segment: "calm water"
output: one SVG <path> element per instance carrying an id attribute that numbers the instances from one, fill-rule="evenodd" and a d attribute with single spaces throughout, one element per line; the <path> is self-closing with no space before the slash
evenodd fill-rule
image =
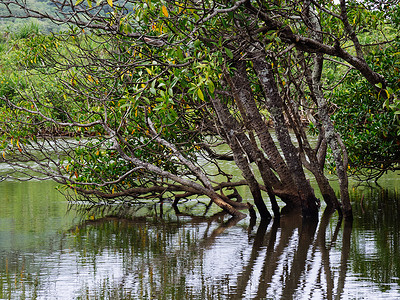
<path id="1" fill-rule="evenodd" d="M 259 223 L 252 224 L 248 218 L 238 222 L 220 213 L 214 208 L 207 210 L 208 200 L 191 201 L 180 207 L 180 212 L 174 211 L 168 203 L 126 208 L 86 208 L 69 205 L 55 189 L 53 182 L 0 182 L 0 299 L 400 299 L 400 197 L 399 190 L 400 176 L 393 174 L 380 181 L 382 186 L 360 187 L 352 191 L 355 219 L 352 224 L 340 222 L 336 213 L 330 216 L 321 214 L 320 221 L 304 223 L 296 216 L 283 216 L 279 222 Z M 126 218 L 117 217 L 125 214 Z"/>

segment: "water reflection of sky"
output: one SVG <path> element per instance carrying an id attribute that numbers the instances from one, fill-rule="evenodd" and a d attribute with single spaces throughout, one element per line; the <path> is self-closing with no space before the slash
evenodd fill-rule
<path id="1" fill-rule="evenodd" d="M 332 277 L 328 279 L 322 267 L 326 262 L 314 235 L 306 251 L 306 259 L 302 270 L 292 269 L 299 265 L 296 261 L 299 255 L 299 233 L 297 229 L 291 230 L 290 238 L 281 245 L 281 235 L 278 230 L 274 244 L 268 235 L 273 224 L 269 224 L 265 232 L 264 241 L 258 246 L 254 246 L 255 241 L 243 227 L 232 227 L 227 229 L 220 235 L 214 237 L 206 231 L 218 229 L 218 223 L 211 227 L 200 225 L 182 227 L 168 243 L 166 253 L 170 257 L 163 257 L 164 261 L 177 259 L 176 270 L 167 270 L 174 273 L 178 284 L 180 277 L 184 277 L 183 283 L 191 298 L 198 299 L 204 294 L 205 287 L 223 299 L 258 299 L 261 295 L 271 299 L 286 299 L 287 293 L 293 294 L 293 299 L 324 299 L 339 296 L 344 299 L 399 299 L 399 285 L 392 283 L 387 283 L 386 290 L 359 274 L 351 273 L 351 258 L 347 262 L 348 269 L 343 291 L 338 291 L 343 270 L 341 247 L 335 247 L 329 251 L 329 269 Z M 39 276 L 37 290 L 37 298 L 68 299 L 75 299 L 86 294 L 93 296 L 99 290 L 121 289 L 134 295 L 146 297 L 150 295 L 157 296 L 162 290 L 162 280 L 166 278 L 161 274 L 160 256 L 151 252 L 134 254 L 128 259 L 119 249 L 103 248 L 98 253 L 77 251 L 73 249 L 64 249 L 50 253 L 37 253 L 29 268 L 38 270 L 35 275 Z M 179 236 L 193 234 L 200 238 L 194 249 L 178 245 Z M 301 271 L 291 291 L 287 288 L 295 271 Z M 275 250 L 280 254 L 277 260 L 268 260 Z M 331 279 L 333 290 L 327 290 Z M 275 246 L 272 251 L 267 252 L 269 246 Z M 72 234 L 64 239 L 75 239 Z M 186 251 L 194 251 L 191 255 L 186 255 Z M 238 290 L 242 291 L 240 295 L 236 294 Z M 248 270 L 250 274 L 244 275 Z"/>
<path id="2" fill-rule="evenodd" d="M 1 287 L 0 298 L 18 299 L 22 297 L 42 299 L 76 299 L 80 297 L 115 299 L 116 295 L 138 299 L 288 299 L 326 299 L 338 297 L 342 299 L 400 299 L 399 223 L 398 214 L 400 200 L 397 192 L 386 193 L 379 190 L 363 190 L 363 198 L 357 193 L 352 195 L 356 216 L 351 229 L 342 223 L 338 225 L 337 215 L 322 220 L 317 224 L 308 224 L 283 217 L 279 223 L 257 224 L 251 228 L 248 218 L 235 224 L 226 216 L 205 219 L 186 216 L 166 217 L 164 221 L 154 218 L 133 222 L 110 219 L 77 223 L 73 211 L 65 216 L 66 203 L 53 191 L 53 187 L 36 183 L 20 192 L 14 182 L 12 187 L 2 188 L 13 191 L 13 196 L 5 196 L 0 204 L 5 206 L 0 212 L 0 263 Z M 195 211 L 200 212 L 204 205 L 200 205 Z"/>

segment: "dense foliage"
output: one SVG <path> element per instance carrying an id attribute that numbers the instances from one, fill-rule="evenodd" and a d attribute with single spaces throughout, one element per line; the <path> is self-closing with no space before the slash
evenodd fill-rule
<path id="1" fill-rule="evenodd" d="M 336 102 L 335 124 L 350 151 L 350 170 L 362 166 L 366 160 L 375 160 L 385 144 L 377 142 L 381 148 L 368 151 L 370 158 L 359 152 L 366 132 L 374 131 L 377 141 L 386 137 L 380 135 L 378 126 L 398 126 L 394 110 L 397 103 L 396 72 L 386 73 L 390 57 L 396 57 L 395 43 L 385 38 L 382 49 L 373 46 L 368 54 L 361 41 L 367 30 L 386 34 L 391 22 L 379 21 L 380 10 L 367 10 L 355 2 L 325 3 L 304 2 L 264 3 L 245 1 L 220 2 L 212 1 L 175 3 L 171 1 L 78 1 L 74 4 L 56 0 L 50 1 L 55 9 L 54 14 L 17 0 L 6 0 L 0 4 L 0 16 L 11 18 L 32 17 L 70 25 L 69 29 L 54 35 L 40 35 L 33 24 L 24 34 L 3 38 L 0 49 L 4 65 L 1 93 L 2 109 L 2 143 L 3 159 L 18 173 L 51 178 L 91 200 L 99 198 L 111 200 L 156 197 L 174 197 L 176 201 L 194 195 L 206 195 L 232 215 L 243 216 L 237 209 L 252 208 L 249 204 L 234 202 L 229 197 L 239 198 L 234 186 L 248 185 L 261 217 L 271 217 L 263 201 L 264 193 L 269 196 L 275 215 L 279 215 L 277 196 L 290 207 L 300 207 L 305 215 L 317 215 L 319 202 L 304 172 L 305 168 L 311 171 L 328 206 L 341 211 L 338 198 L 324 173 L 326 151 L 330 151 L 340 186 L 340 199 L 345 215 L 352 217 L 347 185 L 348 153 L 330 118 L 334 107 L 327 99 L 326 94 Z M 235 180 L 223 167 L 223 160 L 233 160 L 242 173 L 243 180 Z M 311 121 L 318 136 L 318 145 L 311 145 L 303 126 Z M 396 135 L 389 138 L 391 158 L 396 159 Z M 380 54 L 385 63 L 378 68 L 374 63 Z M 273 125 L 278 144 L 273 140 L 268 125 Z M 206 172 L 205 164 L 213 164 L 215 173 Z M 382 111 L 377 123 L 370 116 Z M 359 130 L 351 137 L 349 129 Z M 234 191 L 227 197 L 226 188 Z M 388 127 L 386 138 L 393 133 Z M 74 136 L 65 140 L 62 135 Z M 261 178 L 254 176 L 259 171 Z"/>
<path id="2" fill-rule="evenodd" d="M 335 95 L 335 102 L 338 106 L 337 110 L 333 116 L 339 132 L 347 147 L 349 154 L 349 166 L 351 173 L 363 179 L 378 179 L 385 171 L 399 169 L 400 155 L 400 125 L 398 101 L 397 96 L 400 90 L 400 45 L 398 39 L 389 45 L 377 46 L 368 52 L 367 60 L 374 69 L 385 76 L 387 83 L 386 89 L 376 94 L 375 87 L 367 84 L 364 79 L 359 77 L 356 72 L 351 72 L 346 78 L 343 85 Z"/>

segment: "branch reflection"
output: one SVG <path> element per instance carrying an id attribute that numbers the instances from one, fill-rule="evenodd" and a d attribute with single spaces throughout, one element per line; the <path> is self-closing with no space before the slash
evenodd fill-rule
<path id="1" fill-rule="evenodd" d="M 241 219 L 229 218 L 222 212 L 210 216 L 196 215 L 174 211 L 176 218 L 172 221 L 151 221 L 145 218 L 134 218 L 130 220 L 119 220 L 107 217 L 83 222 L 75 234 L 82 232 L 86 235 L 85 241 L 97 240 L 92 246 L 75 244 L 75 250 L 79 252 L 79 247 L 87 253 L 93 250 L 94 255 L 91 263 L 94 264 L 102 251 L 101 246 L 108 249 L 122 248 L 126 262 L 123 266 L 123 275 L 110 286 L 103 287 L 109 289 L 114 287 L 133 295 L 147 295 L 151 298 L 155 295 L 162 294 L 164 298 L 191 299 L 202 297 L 206 299 L 270 299 L 318 298 L 331 299 L 341 298 L 344 288 L 349 257 L 352 226 L 350 222 L 343 225 L 340 217 L 336 222 L 331 211 L 325 211 L 320 220 L 302 219 L 301 214 L 295 211 L 288 213 L 273 221 L 261 221 L 258 226 L 256 232 L 252 231 L 254 224 L 248 224 L 247 230 L 238 223 Z M 157 215 L 164 216 L 172 212 L 160 204 Z M 89 237 L 92 231 L 84 227 L 98 227 L 102 233 Z M 341 240 L 340 258 L 336 245 Z M 112 227 L 124 223 L 124 232 L 119 225 L 117 230 Z M 100 235 L 105 240 L 99 241 Z M 140 279 L 140 286 L 136 281 Z"/>

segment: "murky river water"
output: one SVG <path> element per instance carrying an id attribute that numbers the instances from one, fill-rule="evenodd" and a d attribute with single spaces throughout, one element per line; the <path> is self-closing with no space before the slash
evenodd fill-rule
<path id="1" fill-rule="evenodd" d="M 174 211 L 168 203 L 154 203 L 147 206 L 132 206 L 124 211 L 130 218 L 115 218 L 122 213 L 118 208 L 101 209 L 97 208 L 87 209 L 75 206 L 70 207 L 63 197 L 55 190 L 53 182 L 0 182 L 0 299 L 400 299 L 400 291 L 400 176 L 392 174 L 379 181 L 382 186 L 359 187 L 351 192 L 355 216 L 352 224 L 339 221 L 337 214 L 327 215 L 321 211 L 320 222 L 303 222 L 297 216 L 283 216 L 280 221 L 252 224 L 248 218 L 237 222 L 222 214 L 214 206 L 207 211 L 208 200 L 191 201 L 180 207 L 180 212 Z"/>

